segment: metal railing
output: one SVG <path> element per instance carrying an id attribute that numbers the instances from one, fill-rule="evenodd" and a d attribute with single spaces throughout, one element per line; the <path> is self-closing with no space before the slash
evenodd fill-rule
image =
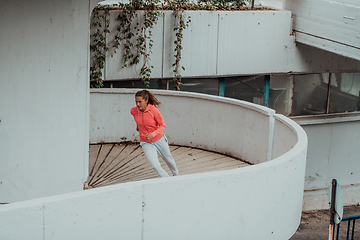
<path id="1" fill-rule="evenodd" d="M 348 222 L 347 231 L 347 236 L 346 240 L 352 240 L 354 239 L 355 229 L 355 223 L 357 219 L 360 219 L 360 215 L 356 215 L 358 216 L 352 216 L 343 218 L 341 222 Z M 333 235 L 332 239 L 334 240 L 338 240 L 339 239 L 340 225 L 342 223 L 338 223 L 336 227 L 336 235 L 335 237 L 335 232 L 334 230 Z"/>
<path id="2" fill-rule="evenodd" d="M 354 240 L 355 230 L 355 223 L 357 219 L 360 219 L 360 215 L 347 217 L 342 218 L 343 212 L 343 203 L 341 195 L 341 190 L 336 179 L 332 179 L 332 184 L 330 190 L 331 197 L 330 200 L 330 221 L 329 236 L 329 240 L 337 240 L 339 239 L 340 231 L 340 227 L 342 222 L 346 222 L 348 223 L 347 227 L 346 234 L 347 235 L 346 240 L 350 240 L 348 239 Z M 350 235 L 351 233 L 351 237 L 350 239 Z M 336 236 L 335 234 L 336 231 Z"/>

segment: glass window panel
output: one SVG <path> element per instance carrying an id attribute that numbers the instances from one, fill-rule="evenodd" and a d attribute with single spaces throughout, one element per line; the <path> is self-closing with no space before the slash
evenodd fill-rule
<path id="1" fill-rule="evenodd" d="M 224 96 L 241 100 L 245 100 L 245 101 L 257 103 L 262 105 L 263 92 L 264 86 L 264 82 L 265 76 L 244 76 L 242 77 L 225 78 L 225 92 Z"/>
<path id="2" fill-rule="evenodd" d="M 184 91 L 200 93 L 212 95 L 218 95 L 219 87 L 219 80 L 218 78 L 200 79 L 195 78 L 193 79 L 187 78 L 183 78 L 182 81 L 183 84 L 180 87 L 180 91 Z M 175 90 L 175 82 L 171 80 L 169 80 L 169 90 Z"/>
<path id="3" fill-rule="evenodd" d="M 359 97 L 360 85 L 360 73 L 332 73 L 331 76 L 330 100 L 329 105 L 329 113 L 340 113 L 358 111 L 360 107 Z"/>
<path id="4" fill-rule="evenodd" d="M 291 115 L 291 108 L 292 86 L 293 86 L 292 81 L 292 77 L 289 75 L 272 75 L 270 81 L 269 103 L 269 107 L 275 110 L 276 112 L 284 115 L 287 116 Z"/>
<path id="5" fill-rule="evenodd" d="M 294 75 L 294 85 L 293 108 L 293 115 L 311 115 L 324 114 L 326 113 L 327 97 L 328 88 L 329 74 L 309 74 L 307 75 Z"/>
<path id="6" fill-rule="evenodd" d="M 272 75 L 270 82 L 269 107 L 286 116 L 327 114 L 327 102 L 329 89 L 328 84 L 331 83 L 330 90 L 328 113 L 338 113 L 360 111 L 360 73 L 322 73 L 318 74 L 294 75 Z M 225 97 L 228 97 L 255 103 L 262 105 L 265 75 L 257 75 L 255 76 L 245 76 L 222 78 L 225 82 Z M 205 79 L 195 78 L 182 79 L 181 91 L 187 91 L 215 95 L 219 95 L 219 78 L 209 78 Z M 148 88 L 139 80 L 122 80 L 120 81 L 104 81 L 105 88 L 113 87 L 114 88 Z M 149 89 L 166 89 L 168 85 L 170 90 L 175 90 L 175 83 L 170 79 L 151 79 Z"/>
<path id="7" fill-rule="evenodd" d="M 104 88 L 112 88 L 110 87 L 117 88 L 134 88 L 147 89 L 149 88 L 145 86 L 141 80 L 122 80 L 120 81 L 104 81 Z M 149 89 L 166 89 L 166 80 L 156 79 L 151 79 L 150 82 Z"/>
<path id="8" fill-rule="evenodd" d="M 359 97 L 360 87 L 360 73 L 342 73 L 341 76 L 341 82 L 340 87 L 341 85 L 341 91 L 348 93 L 355 96 Z"/>

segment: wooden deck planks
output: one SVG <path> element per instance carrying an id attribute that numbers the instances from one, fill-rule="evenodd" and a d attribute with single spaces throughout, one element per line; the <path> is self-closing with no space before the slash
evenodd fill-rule
<path id="1" fill-rule="evenodd" d="M 91 176 L 93 172 L 94 166 L 99 153 L 99 151 L 101 147 L 101 146 L 99 143 L 98 145 L 94 145 L 90 146 L 89 151 L 89 175 Z"/>
<path id="2" fill-rule="evenodd" d="M 144 180 L 159 177 L 152 168 L 141 148 L 138 144 L 115 143 L 117 144 L 102 144 L 90 145 L 89 154 L 89 175 L 88 182 L 89 188 L 101 187 L 113 184 Z M 239 160 L 222 154 L 194 148 L 178 146 L 170 146 L 170 150 L 176 162 L 178 168 L 181 175 L 206 172 L 234 169 L 250 165 Z M 172 174 L 164 161 L 158 155 L 162 168 L 171 176 Z"/>
<path id="3" fill-rule="evenodd" d="M 142 150 L 138 145 L 130 144 L 132 145 L 127 145 L 124 150 L 113 163 L 111 167 L 108 167 L 107 171 L 102 174 L 95 182 L 89 184 L 90 186 L 94 185 L 95 186 L 101 183 L 110 181 L 111 180 L 120 172 L 127 169 L 129 167 L 133 164 L 137 162 L 136 161 L 132 162 L 133 159 L 135 159 L 142 154 L 143 154 Z"/>

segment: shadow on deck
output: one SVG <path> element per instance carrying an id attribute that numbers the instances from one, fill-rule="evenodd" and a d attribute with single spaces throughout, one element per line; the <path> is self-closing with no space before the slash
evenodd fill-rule
<path id="1" fill-rule="evenodd" d="M 86 188 L 95 188 L 115 184 L 148 179 L 157 178 L 158 176 L 146 158 L 139 144 L 131 143 L 117 143 L 107 144 L 98 144 L 90 145 L 89 150 L 89 175 Z M 234 169 L 251 165 L 236 158 L 230 157 L 222 154 L 195 148 L 171 145 L 170 150 L 176 162 L 180 175 Z M 170 176 L 172 175 L 165 162 L 159 157 L 161 165 Z"/>

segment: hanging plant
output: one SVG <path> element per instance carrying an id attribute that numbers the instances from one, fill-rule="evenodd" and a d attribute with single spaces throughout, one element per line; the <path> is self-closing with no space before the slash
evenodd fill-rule
<path id="1" fill-rule="evenodd" d="M 90 67 L 90 83 L 91 87 L 103 87 L 103 73 L 107 51 L 112 57 L 121 47 L 123 56 L 122 68 L 139 64 L 143 59 L 143 64 L 140 69 L 140 77 L 145 86 L 149 86 L 153 66 L 150 63 L 153 44 L 152 36 L 152 29 L 161 15 L 160 10 L 172 10 L 176 20 L 176 25 L 174 28 L 175 38 L 174 59 L 173 67 L 175 86 L 176 90 L 180 90 L 182 77 L 180 72 L 185 70 L 184 66 L 181 66 L 183 31 L 188 27 L 191 20 L 190 16 L 186 18 L 183 10 L 244 10 L 252 0 L 237 0 L 233 1 L 227 0 L 200 0 L 197 4 L 188 2 L 188 0 L 166 0 L 162 3 L 158 0 L 131 0 L 126 4 L 119 3 L 112 6 L 104 6 L 98 5 L 93 11 L 93 22 L 91 26 L 95 30 L 91 37 L 91 43 L 90 48 L 92 60 L 92 64 Z M 122 10 L 116 19 L 117 25 L 114 40 L 106 39 L 110 32 L 110 24 L 109 15 L 110 10 Z M 144 15 L 140 16 L 140 10 L 144 11 Z M 142 21 L 134 23 L 140 19 Z"/>
<path id="2" fill-rule="evenodd" d="M 92 43 L 90 46 L 90 51 L 92 55 L 93 64 L 90 68 L 90 81 L 91 87 L 96 88 L 103 87 L 103 78 L 102 74 L 104 67 L 106 57 L 106 53 L 109 49 L 106 44 L 106 39 L 105 35 L 110 32 L 109 30 L 110 20 L 106 18 L 109 14 L 109 8 L 99 7 L 98 9 L 93 11 L 93 22 L 91 27 L 95 28 L 97 30 L 91 36 Z"/>
<path id="3" fill-rule="evenodd" d="M 175 46 L 175 50 L 174 48 L 175 53 L 174 58 L 175 56 L 175 61 L 173 65 L 172 65 L 174 68 L 173 73 L 174 71 L 174 76 L 173 81 L 175 81 L 175 86 L 176 90 L 180 90 L 180 86 L 182 85 L 182 81 L 181 83 L 182 77 L 180 72 L 180 68 L 181 69 L 185 71 L 185 67 L 180 65 L 182 53 L 182 49 L 183 49 L 182 45 L 183 35 L 183 31 L 190 25 L 188 25 L 191 21 L 191 17 L 189 16 L 186 22 L 182 11 L 174 11 L 174 15 L 177 20 L 177 26 L 173 29 L 175 33 L 176 38 L 174 42 Z"/>
<path id="4" fill-rule="evenodd" d="M 90 46 L 93 58 L 93 63 L 90 70 L 91 87 L 102 87 L 103 83 L 102 74 L 106 57 L 106 52 L 111 51 L 110 55 L 113 56 L 121 46 L 124 51 L 123 56 L 122 68 L 138 64 L 142 55 L 145 59 L 140 71 L 141 79 L 146 86 L 150 85 L 151 70 L 153 67 L 150 63 L 153 43 L 151 30 L 157 22 L 162 13 L 156 9 L 156 4 L 159 1 L 143 2 L 138 0 L 134 0 L 129 3 L 116 5 L 106 8 L 100 6 L 94 9 L 93 14 L 93 19 L 105 20 L 106 24 L 104 29 L 100 21 L 94 21 L 92 27 L 98 28 L 92 36 L 94 44 Z M 109 13 L 109 11 L 114 9 L 120 9 L 121 12 L 116 19 L 118 23 L 114 39 L 107 44 L 106 41 L 106 34 L 110 33 L 109 28 L 110 21 L 106 17 Z M 138 18 L 139 10 L 144 10 L 143 21 L 134 25 L 134 20 Z"/>
<path id="5" fill-rule="evenodd" d="M 144 25 L 141 30 L 141 37 L 138 38 L 139 47 L 136 48 L 139 49 L 139 53 L 144 56 L 144 61 L 140 74 L 142 75 L 141 79 L 145 85 L 145 86 L 149 86 L 150 82 L 150 79 L 153 66 L 151 65 L 150 65 L 153 43 L 152 36 L 153 38 L 152 29 L 154 26 L 154 24 L 157 24 L 158 19 L 161 15 L 160 11 L 154 10 L 145 11 L 145 16 Z M 148 47 L 147 45 L 147 40 L 149 43 Z"/>

